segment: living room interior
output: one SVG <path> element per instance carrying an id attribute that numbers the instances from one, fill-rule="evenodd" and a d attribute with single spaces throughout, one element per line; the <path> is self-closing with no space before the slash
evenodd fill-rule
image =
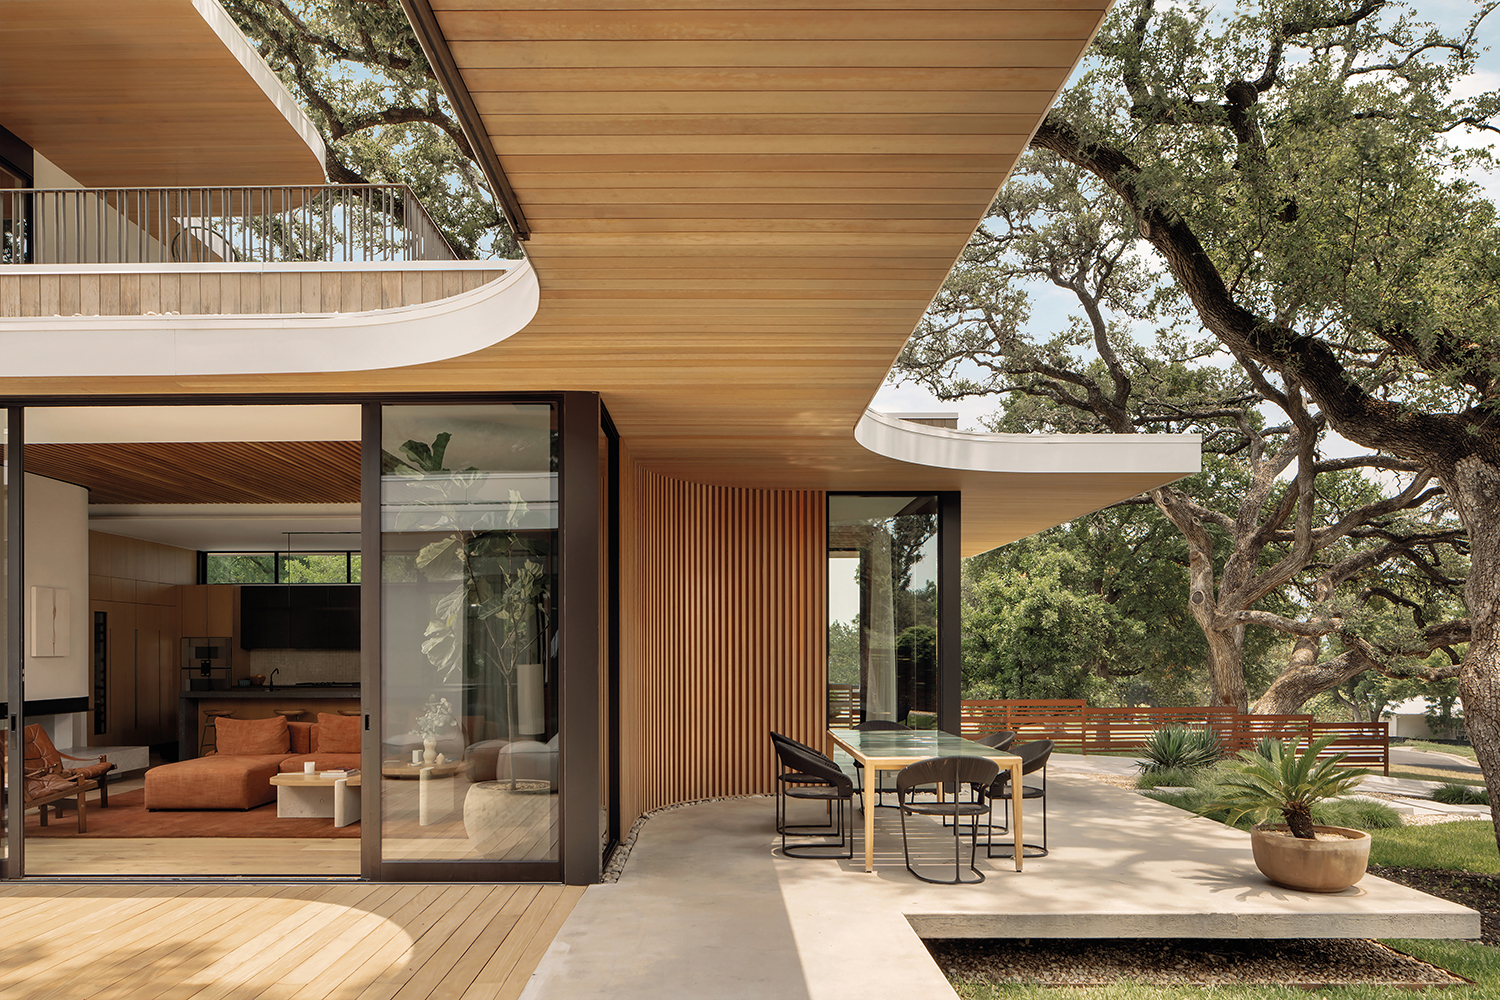
<path id="1" fill-rule="evenodd" d="M 26 810 L 28 868 L 36 874 L 221 874 L 356 875 L 359 870 L 359 810 L 334 818 L 267 783 L 344 770 L 357 785 L 360 711 L 359 405 L 250 406 L 32 407 L 26 411 L 25 549 L 28 617 L 27 724 L 39 724 L 52 748 L 75 759 L 103 754 L 114 767 L 89 782 L 81 825 L 76 795 Z M 85 767 L 94 761 L 62 758 L 65 767 Z M 257 760 L 254 775 L 234 761 Z"/>

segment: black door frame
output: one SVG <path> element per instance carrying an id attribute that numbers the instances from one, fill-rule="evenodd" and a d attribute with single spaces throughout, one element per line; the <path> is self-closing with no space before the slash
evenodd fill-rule
<path id="1" fill-rule="evenodd" d="M 828 500 L 841 496 L 890 496 L 895 497 L 936 496 L 938 505 L 938 594 L 937 617 L 938 648 L 937 665 L 937 728 L 954 735 L 961 735 L 962 688 L 962 639 L 961 594 L 962 578 L 961 493 L 957 491 L 909 490 L 882 490 L 834 490 L 824 493 L 825 508 L 824 558 L 826 562 L 828 539 L 827 519 Z M 823 605 L 825 620 L 829 608 L 826 579 Z"/>
<path id="2" fill-rule="evenodd" d="M 194 395 L 35 395 L 4 398 L 9 428 L 7 529 L 10 545 L 5 570 L 8 584 L 7 675 L 14 691 L 23 696 L 23 550 L 24 407 L 76 406 L 299 405 L 361 405 L 361 690 L 363 729 L 361 770 L 378 774 L 381 754 L 377 732 L 381 708 L 380 661 L 380 413 L 384 405 L 550 402 L 558 407 L 561 454 L 559 473 L 560 540 L 559 719 L 560 850 L 558 862 L 382 862 L 379 793 L 362 797 L 361 876 L 377 881 L 548 881 L 584 885 L 599 882 L 602 870 L 598 831 L 600 672 L 611 667 L 599 659 L 600 583 L 598 441 L 604 415 L 598 392 L 479 393 L 354 393 L 342 394 L 234 393 Z M 19 878 L 24 872 L 24 809 L 6 817 L 7 858 L 0 860 L 0 878 Z M 18 746 L 21 697 L 6 704 L 5 725 L 16 731 L 11 745 Z M 22 770 L 21 754 L 11 753 L 7 770 L 8 787 L 19 789 Z"/>
<path id="3" fill-rule="evenodd" d="M 3 716 L 9 745 L 4 783 L 8 791 L 4 808 L 6 855 L 0 862 L 0 879 L 20 878 L 24 872 L 24 806 L 21 802 L 24 762 L 20 739 L 24 715 L 24 611 L 22 567 L 24 526 L 24 450 L 21 446 L 24 430 L 24 409 L 12 405 L 6 412 L 7 429 L 6 466 L 6 540 L 5 567 L 7 588 L 5 605 L 6 623 L 5 655 L 7 684 Z"/>

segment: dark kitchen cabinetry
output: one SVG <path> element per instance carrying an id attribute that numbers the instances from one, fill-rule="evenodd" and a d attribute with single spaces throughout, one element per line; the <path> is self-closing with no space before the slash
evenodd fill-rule
<path id="1" fill-rule="evenodd" d="M 359 649 L 359 585 L 299 585 L 241 586 L 241 622 L 240 645 L 246 649 Z"/>

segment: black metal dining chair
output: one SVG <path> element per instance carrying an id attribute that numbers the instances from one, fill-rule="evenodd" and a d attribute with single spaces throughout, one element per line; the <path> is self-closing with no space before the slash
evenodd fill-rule
<path id="1" fill-rule="evenodd" d="M 770 735 L 780 769 L 776 777 L 776 832 L 784 834 L 789 832 L 797 836 L 825 834 L 837 828 L 830 804 L 827 823 L 822 825 L 798 824 L 795 828 L 787 830 L 785 820 L 786 811 L 785 788 L 796 785 L 817 785 L 825 783 L 823 779 L 801 772 L 795 766 L 800 757 L 790 757 L 782 753 L 782 747 L 791 747 L 803 753 L 820 758 L 837 767 L 831 758 L 812 747 L 773 731 Z"/>
<path id="2" fill-rule="evenodd" d="M 1040 800 L 1042 807 L 1042 827 L 1043 835 L 1041 845 L 1022 843 L 1023 857 L 1029 858 L 1046 857 L 1049 852 L 1047 845 L 1046 767 L 1054 746 L 1053 740 L 1040 740 L 1010 747 L 1010 752 L 1022 759 L 1021 772 L 1023 776 L 1040 772 L 1041 778 L 1039 785 L 1022 784 L 1021 795 L 1023 801 L 1031 799 Z M 1010 770 L 1001 770 L 988 789 L 991 809 L 996 801 L 1005 801 L 1005 824 L 999 828 L 1001 832 L 1009 832 L 1010 804 L 1015 791 L 1010 788 Z M 987 858 L 1014 858 L 1016 847 L 1014 843 L 998 845 L 1007 849 L 995 854 L 994 832 L 996 828 L 991 810 L 987 848 Z"/>
<path id="3" fill-rule="evenodd" d="M 853 727 L 855 731 L 864 732 L 889 731 L 910 731 L 911 727 L 889 720 L 870 720 Z M 857 779 L 856 792 L 862 796 L 864 792 L 864 764 L 856 759 L 854 763 Z M 877 783 L 877 808 L 883 806 L 883 793 L 888 790 L 894 790 Z"/>
<path id="4" fill-rule="evenodd" d="M 903 850 L 907 870 L 921 881 L 937 884 L 977 884 L 986 880 L 984 875 L 976 866 L 977 832 L 981 818 L 992 810 L 986 794 L 999 772 L 998 765 L 983 757 L 949 756 L 931 758 L 908 765 L 896 774 L 896 791 L 902 826 Z M 954 854 L 955 876 L 952 880 L 933 879 L 921 874 L 912 868 L 906 819 L 907 814 L 935 816 L 951 821 L 954 834 Z M 939 788 L 950 782 L 956 792 L 946 801 L 918 802 L 907 800 L 912 793 L 929 785 Z M 978 878 L 963 879 L 961 862 L 961 820 L 964 816 L 970 819 L 971 854 L 969 868 Z M 965 785 L 973 787 L 977 792 L 973 801 L 962 801 L 956 791 Z"/>
<path id="5" fill-rule="evenodd" d="M 778 826 L 782 842 L 782 853 L 788 857 L 849 859 L 853 857 L 853 820 L 852 816 L 853 782 L 830 758 L 793 741 L 776 742 L 777 756 L 786 770 L 783 776 L 797 778 L 781 782 L 780 808 Z M 825 827 L 791 827 L 787 824 L 784 811 L 786 799 L 823 802 L 830 805 L 834 820 L 832 831 Z M 826 842 L 819 843 L 788 845 L 787 835 L 816 837 Z M 837 837 L 837 843 L 826 843 L 830 837 Z M 826 853 L 835 849 L 842 853 Z"/>
<path id="6" fill-rule="evenodd" d="M 1016 732 L 1002 731 L 985 736 L 974 741 L 990 748 L 1001 751 L 1007 750 L 1014 742 L 1017 736 Z"/>

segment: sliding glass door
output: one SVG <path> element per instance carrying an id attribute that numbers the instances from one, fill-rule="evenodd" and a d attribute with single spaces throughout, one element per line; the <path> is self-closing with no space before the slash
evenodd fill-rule
<path id="1" fill-rule="evenodd" d="M 382 407 L 380 500 L 381 676 L 381 871 L 391 873 L 390 865 L 465 862 L 504 865 L 523 878 L 559 864 L 559 407 L 552 403 L 394 405 Z"/>
<path id="2" fill-rule="evenodd" d="M 20 456 L 21 409 L 11 407 L 0 421 L 0 434 L 5 435 L 0 453 L 0 644 L 5 662 L 4 670 L 0 672 L 0 700 L 3 704 L 3 719 L 0 723 L 0 740 L 4 741 L 3 791 L 0 796 L 0 877 L 15 878 L 22 874 L 24 808 L 17 793 L 23 782 L 23 758 L 19 738 L 23 720 L 22 687 L 22 651 L 18 629 L 10 626 L 18 617 L 19 598 L 11 584 L 13 562 L 20 558 L 11 541 L 19 538 L 20 501 L 17 468 Z"/>

